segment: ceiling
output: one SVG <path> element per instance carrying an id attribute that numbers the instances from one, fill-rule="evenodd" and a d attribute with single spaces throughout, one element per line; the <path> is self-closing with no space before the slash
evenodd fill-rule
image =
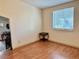
<path id="1" fill-rule="evenodd" d="M 46 8 L 57 5 L 65 3 L 72 1 L 74 0 L 21 0 L 32 5 L 39 8 Z"/>

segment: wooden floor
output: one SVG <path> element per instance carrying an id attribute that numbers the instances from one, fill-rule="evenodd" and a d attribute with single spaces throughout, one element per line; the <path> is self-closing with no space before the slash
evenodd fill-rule
<path id="1" fill-rule="evenodd" d="M 35 43 L 34 43 L 30 45 L 17 49 L 13 51 L 4 53 L 0 53 L 0 59 L 79 59 L 79 49 L 74 48 L 67 46 L 59 44 L 46 41 L 47 42 L 40 41 Z"/>

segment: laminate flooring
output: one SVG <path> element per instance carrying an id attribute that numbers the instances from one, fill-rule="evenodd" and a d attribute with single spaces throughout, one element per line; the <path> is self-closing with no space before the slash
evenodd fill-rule
<path id="1" fill-rule="evenodd" d="M 12 51 L 6 52 L 1 53 L 0 55 L 0 59 L 79 59 L 79 49 L 73 48 L 69 46 L 64 45 L 57 43 L 55 43 L 47 41 L 40 41 L 36 42 L 32 44 L 21 47 L 16 49 Z"/>

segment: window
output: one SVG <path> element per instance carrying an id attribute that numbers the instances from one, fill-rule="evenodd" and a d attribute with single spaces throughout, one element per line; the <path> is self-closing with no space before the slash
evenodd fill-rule
<path id="1" fill-rule="evenodd" d="M 53 28 L 56 29 L 65 30 L 63 29 L 68 30 L 73 30 L 73 26 L 74 14 L 74 7 L 70 7 L 72 8 L 67 8 L 59 10 L 54 11 L 53 14 Z"/>

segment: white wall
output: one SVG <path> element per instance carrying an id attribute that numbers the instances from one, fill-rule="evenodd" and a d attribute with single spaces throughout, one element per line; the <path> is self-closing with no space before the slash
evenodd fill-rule
<path id="1" fill-rule="evenodd" d="M 76 2 L 72 2 L 60 5 L 54 7 L 48 8 L 43 10 L 43 14 L 44 18 L 43 16 L 44 20 L 44 31 L 49 33 L 50 37 L 50 39 L 48 40 L 54 41 L 60 43 L 61 43 L 72 46 L 79 48 L 79 1 L 74 1 Z M 73 31 L 69 31 L 63 30 L 64 31 L 60 30 L 61 31 L 54 30 L 52 26 L 51 27 L 52 23 L 52 15 L 51 15 L 54 10 L 57 10 L 65 8 L 69 8 L 70 7 L 74 7 L 75 9 L 74 23 L 74 30 Z"/>
<path id="2" fill-rule="evenodd" d="M 5 0 L 4 2 L 4 0 L 0 3 L 2 3 L 2 7 L 1 5 L 2 8 L 0 12 L 0 16 L 4 16 L 9 18 L 10 20 L 11 32 L 12 40 L 12 44 L 13 48 L 16 48 L 23 45 L 28 44 L 30 43 L 38 40 L 38 34 L 41 30 L 41 13 L 40 9 L 38 9 L 29 5 L 25 3 L 20 0 L 6 0 L 8 1 Z"/>

